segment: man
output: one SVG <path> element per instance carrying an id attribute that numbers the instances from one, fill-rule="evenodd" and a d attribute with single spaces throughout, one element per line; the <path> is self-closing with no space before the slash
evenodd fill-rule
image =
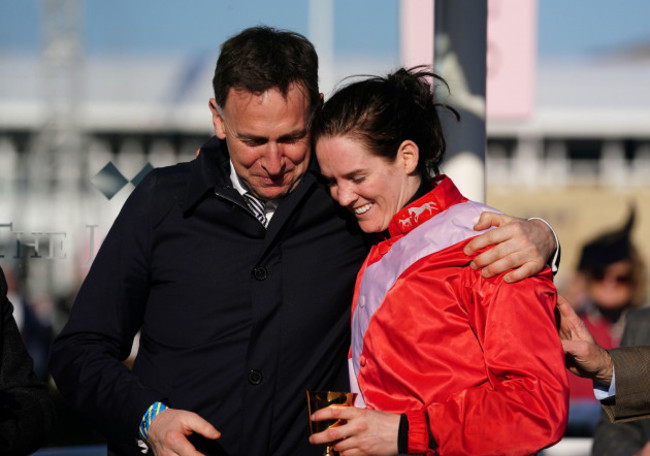
<path id="1" fill-rule="evenodd" d="M 79 293 L 68 322 L 53 346 L 51 370 L 61 392 L 95 423 L 108 439 L 110 454 L 136 454 L 136 433 L 157 454 L 196 455 L 187 435 L 203 435 L 207 439 L 194 443 L 207 454 L 250 455 L 275 454 L 319 454 L 319 449 L 308 444 L 306 389 L 348 390 L 346 358 L 349 345 L 350 305 L 355 277 L 367 251 L 368 239 L 363 238 L 355 221 L 331 199 L 311 158 L 309 132 L 311 114 L 321 101 L 317 83 L 317 57 L 312 44 L 299 34 L 260 27 L 245 30 L 223 43 L 213 82 L 215 97 L 209 101 L 216 137 L 206 142 L 193 162 L 152 171 L 131 195 L 109 233 Z M 478 249 L 503 240 L 502 245 L 475 259 L 477 268 L 495 262 L 485 276 L 523 265 L 511 273 L 513 281 L 541 269 L 556 242 L 541 222 L 516 222 L 477 240 L 470 248 Z M 131 372 L 120 363 L 130 351 L 134 334 L 141 328 L 139 351 Z M 488 225 L 509 220 L 490 213 L 479 222 Z M 524 238 L 540 238 L 541 255 Z"/>
<path id="2" fill-rule="evenodd" d="M 623 342 L 628 346 L 606 350 L 602 349 L 595 341 L 587 329 L 584 323 L 577 315 L 568 301 L 558 295 L 558 308 L 560 315 L 560 334 L 564 350 L 567 355 L 567 367 L 575 374 L 594 381 L 595 386 L 607 390 L 597 396 L 602 399 L 603 409 L 612 422 L 625 421 L 650 418 L 650 344 L 648 326 L 650 319 L 650 309 L 640 309 L 633 311 L 627 316 L 626 331 Z M 615 391 L 615 395 L 610 392 Z"/>
<path id="3" fill-rule="evenodd" d="M 650 455 L 650 416 L 643 419 L 629 420 L 640 415 L 644 409 L 637 407 L 629 406 L 629 400 L 635 398 L 639 401 L 645 401 L 646 405 L 650 402 L 650 365 L 647 361 L 636 367 L 641 373 L 645 374 L 640 381 L 631 384 L 624 371 L 621 378 L 616 378 L 616 390 L 614 398 L 604 400 L 603 412 L 595 432 L 592 451 L 593 456 L 605 456 L 638 454 L 644 456 Z M 631 310 L 627 315 L 625 329 L 620 345 L 632 348 L 643 345 L 648 349 L 650 345 L 650 308 Z M 628 415 L 628 419 L 620 419 L 613 424 L 608 418 L 616 413 Z M 616 399 L 620 394 L 622 401 Z"/>
<path id="4" fill-rule="evenodd" d="M 26 349 L 12 314 L 13 308 L 7 297 L 7 283 L 1 267 L 0 270 L 0 448 L 3 455 L 26 455 L 35 451 L 43 444 L 52 425 L 54 417 L 54 406 L 45 386 L 38 379 L 33 368 L 33 362 Z"/>

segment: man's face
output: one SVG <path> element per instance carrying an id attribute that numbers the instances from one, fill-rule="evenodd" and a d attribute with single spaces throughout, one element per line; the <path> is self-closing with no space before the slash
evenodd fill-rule
<path id="1" fill-rule="evenodd" d="M 230 156 L 237 174 L 253 193 L 260 198 L 266 200 L 281 198 L 293 190 L 307 170 L 310 155 L 309 124 L 310 103 L 306 92 L 298 85 L 293 84 L 289 89 L 285 97 L 276 87 L 259 94 L 242 89 L 230 89 L 223 109 L 219 110 L 214 99 L 209 100 L 216 137 L 226 140 Z"/>

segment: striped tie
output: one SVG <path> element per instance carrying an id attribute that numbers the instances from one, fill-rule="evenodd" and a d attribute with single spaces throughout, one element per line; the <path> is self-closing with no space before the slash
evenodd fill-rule
<path id="1" fill-rule="evenodd" d="M 265 203 L 254 196 L 249 192 L 248 192 L 243 195 L 245 199 L 247 204 L 255 216 L 262 225 L 266 227 L 267 223 L 265 212 Z"/>

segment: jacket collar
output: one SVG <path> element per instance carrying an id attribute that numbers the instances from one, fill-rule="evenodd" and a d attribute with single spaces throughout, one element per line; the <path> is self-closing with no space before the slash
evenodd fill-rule
<path id="1" fill-rule="evenodd" d="M 233 188 L 230 177 L 230 159 L 226 143 L 214 136 L 199 149 L 196 159 L 192 161 L 186 195 L 183 201 L 182 209 L 185 213 L 194 206 L 209 193 L 216 191 L 223 193 L 229 193 L 235 198 L 243 200 L 240 194 Z M 287 206 L 288 200 L 295 204 L 302 198 L 310 187 L 316 184 L 319 170 L 315 155 L 312 153 L 309 166 L 307 171 L 293 191 L 283 199 L 281 206 Z"/>
<path id="2" fill-rule="evenodd" d="M 429 219 L 453 205 L 463 202 L 468 200 L 458 190 L 451 180 L 443 174 L 439 174 L 429 184 L 430 191 L 421 197 L 411 202 L 397 213 L 392 219 L 389 225 L 389 232 L 391 237 L 397 236 L 401 234 L 406 234 Z"/>
<path id="3" fill-rule="evenodd" d="M 208 193 L 218 189 L 225 189 L 232 187 L 229 175 L 229 157 L 226 143 L 214 136 L 198 150 L 196 159 L 191 162 L 190 172 L 186 195 L 183 201 L 182 210 L 186 212 L 194 206 Z"/>

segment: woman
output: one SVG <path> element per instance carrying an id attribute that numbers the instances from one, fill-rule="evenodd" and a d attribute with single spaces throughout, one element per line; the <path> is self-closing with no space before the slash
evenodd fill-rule
<path id="1" fill-rule="evenodd" d="M 352 390 L 360 393 L 355 407 L 330 407 L 313 414 L 313 420 L 340 418 L 347 423 L 313 435 L 310 440 L 314 445 L 336 440 L 334 448 L 343 455 L 370 454 L 531 454 L 560 440 L 566 424 L 568 391 L 563 355 L 554 320 L 556 294 L 550 269 L 515 284 L 506 284 L 501 276 L 486 279 L 470 267 L 462 248 L 476 233 L 472 227 L 486 206 L 464 199 L 449 178 L 439 173 L 445 144 L 429 79 L 437 77 L 418 68 L 351 84 L 333 95 L 314 119 L 313 136 L 317 158 L 334 199 L 355 214 L 362 231 L 379 233 L 385 238 L 372 248 L 359 274 L 353 301 L 351 363 Z"/>

